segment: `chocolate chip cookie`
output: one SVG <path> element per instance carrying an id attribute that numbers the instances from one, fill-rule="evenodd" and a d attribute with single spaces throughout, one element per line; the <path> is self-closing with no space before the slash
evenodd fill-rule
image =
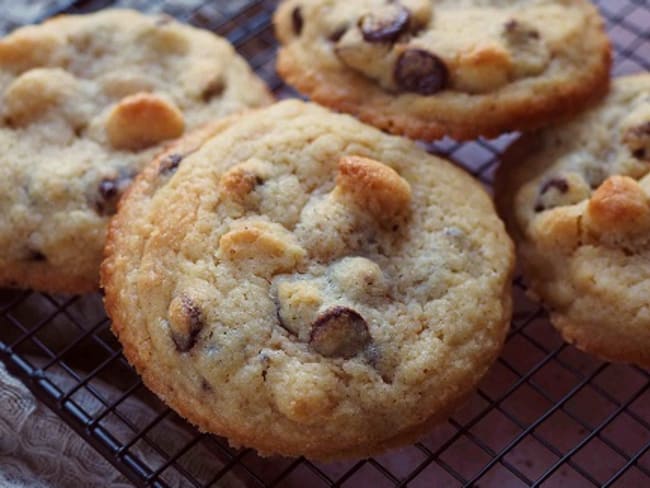
<path id="1" fill-rule="evenodd" d="M 572 121 L 524 138 L 509 150 L 497 176 L 497 198 L 499 209 L 516 241 L 524 272 L 532 290 L 549 308 L 552 321 L 566 339 L 581 349 L 612 361 L 630 362 L 650 368 L 650 74 L 643 74 L 616 79 L 612 91 L 603 103 Z"/>
<path id="2" fill-rule="evenodd" d="M 302 455 L 322 459 L 368 455 L 420 437 L 430 425 L 445 418 L 459 401 L 470 392 L 499 353 L 508 325 L 511 309 L 512 245 L 489 199 L 478 183 L 457 167 L 428 154 L 408 140 L 385 134 L 346 115 L 335 114 L 315 105 L 292 100 L 226 121 L 184 140 L 145 169 L 123 201 L 111 225 L 102 272 L 106 306 L 125 353 L 149 387 L 179 413 L 204 430 L 226 436 L 232 444 L 250 446 L 265 454 Z"/>
<path id="3" fill-rule="evenodd" d="M 219 116 L 271 102 L 267 89 L 226 41 L 209 32 L 182 25 L 167 17 L 147 17 L 133 11 L 115 10 L 84 16 L 61 16 L 37 26 L 23 27 L 0 41 L 0 286 L 30 287 L 51 292 L 80 292 L 96 289 L 108 218 L 115 212 L 117 200 L 139 170 L 169 141 Z"/>
<path id="4" fill-rule="evenodd" d="M 288 82 L 320 103 L 351 113 L 384 130 L 416 138 L 430 139 L 447 135 L 460 139 L 497 135 L 508 131 L 533 129 L 574 113 L 606 93 L 609 81 L 610 47 L 597 9 L 586 0 L 506 0 L 495 2 L 480 0 L 314 0 L 284 0 L 275 16 L 276 33 L 283 46 L 279 53 L 278 71 Z"/>

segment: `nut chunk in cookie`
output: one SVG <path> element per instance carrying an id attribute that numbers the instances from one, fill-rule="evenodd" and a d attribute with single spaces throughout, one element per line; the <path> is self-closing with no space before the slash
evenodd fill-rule
<path id="1" fill-rule="evenodd" d="M 517 242 L 523 271 L 532 291 L 550 309 L 552 321 L 566 340 L 583 350 L 609 360 L 650 367 L 650 317 L 646 312 L 649 306 L 650 288 L 650 149 L 650 74 L 641 74 L 614 79 L 612 91 L 602 103 L 575 119 L 526 137 L 505 154 L 505 164 L 498 170 L 496 195 L 499 208 Z"/>
<path id="2" fill-rule="evenodd" d="M 508 131 L 533 129 L 552 123 L 588 106 L 606 93 L 609 82 L 610 47 L 598 10 L 587 0 L 508 0 L 496 2 L 477 0 L 283 0 L 275 15 L 275 29 L 281 44 L 278 60 L 278 72 L 289 83 L 318 102 L 353 114 L 383 130 L 416 138 L 431 139 L 447 135 L 460 139 L 497 135 Z"/>
<path id="3" fill-rule="evenodd" d="M 351 118 L 299 100 L 287 100 L 270 107 L 229 119 L 219 127 L 169 149 L 136 180 L 113 220 L 102 270 L 106 307 L 126 354 L 147 385 L 177 411 L 204 430 L 225 436 L 235 445 L 251 446 L 263 454 L 304 455 L 318 459 L 364 457 L 414 440 L 425 433 L 424 427 L 444 419 L 475 386 L 500 352 L 511 314 L 510 282 L 513 264 L 512 246 L 488 196 L 472 178 L 448 162 L 427 153 L 409 140 L 388 135 Z M 384 16 L 366 20 L 382 36 L 394 36 Z M 308 19 L 296 11 L 294 30 L 308 32 Z"/>

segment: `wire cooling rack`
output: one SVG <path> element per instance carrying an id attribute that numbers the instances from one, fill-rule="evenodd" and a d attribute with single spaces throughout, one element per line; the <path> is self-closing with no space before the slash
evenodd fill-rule
<path id="1" fill-rule="evenodd" d="M 0 290 L 0 357 L 11 372 L 24 381 L 31 391 L 137 486 L 287 486 L 373 486 L 445 487 L 594 486 L 650 487 L 650 374 L 638 368 L 600 362 L 563 343 L 548 321 L 545 312 L 525 298 L 522 280 L 514 280 L 515 312 L 503 354 L 472 397 L 453 417 L 414 445 L 368 460 L 322 464 L 302 459 L 260 458 L 251 450 L 230 448 L 224 439 L 199 433 L 148 392 L 122 356 L 102 307 L 100 295 L 62 296 L 23 291 Z M 78 0 L 39 0 L 23 3 L 0 0 L 0 33 L 61 13 L 82 13 L 112 6 L 128 6 L 147 12 L 162 12 L 226 36 L 280 97 L 295 95 L 274 73 L 276 47 L 270 23 L 275 0 Z M 602 0 L 598 3 L 607 21 L 616 56 L 614 74 L 650 70 L 650 5 L 647 0 Z M 431 150 L 448 156 L 489 186 L 500 154 L 512 136 L 490 141 L 480 140 L 463 144 L 446 139 L 430 145 Z"/>

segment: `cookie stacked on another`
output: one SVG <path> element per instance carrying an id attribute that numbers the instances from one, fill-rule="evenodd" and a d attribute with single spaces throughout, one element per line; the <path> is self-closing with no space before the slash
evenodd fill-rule
<path id="1" fill-rule="evenodd" d="M 523 138 L 510 149 L 497 175 L 496 188 L 498 207 L 517 243 L 521 264 L 533 291 L 550 309 L 552 321 L 567 341 L 584 350 L 609 360 L 635 363 L 650 368 L 650 73 L 616 79 L 609 96 L 599 105 L 571 121 Z"/>
<path id="2" fill-rule="evenodd" d="M 102 274 L 106 306 L 126 355 L 148 386 L 175 410 L 202 429 L 228 437 L 232 444 L 250 446 L 265 454 L 304 455 L 319 459 L 364 456 L 419 438 L 430 424 L 443 420 L 475 386 L 500 351 L 510 321 L 513 247 L 488 197 L 479 184 L 461 170 L 401 138 L 389 136 L 350 117 L 299 101 L 286 101 L 269 108 L 221 122 L 180 142 L 143 171 L 123 200 L 110 229 Z"/>
<path id="3" fill-rule="evenodd" d="M 149 17 L 127 10 L 111 10 L 91 15 L 58 17 L 41 25 L 22 28 L 0 40 L 0 286 L 28 287 L 53 292 L 81 292 L 96 289 L 108 218 L 115 212 L 117 201 L 136 173 L 160 151 L 165 143 L 212 120 L 246 108 L 264 106 L 273 100 L 264 84 L 253 73 L 228 42 L 211 33 L 177 23 L 167 16 Z"/>
<path id="4" fill-rule="evenodd" d="M 275 15 L 276 31 L 282 45 L 277 68 L 284 79 L 319 103 L 350 113 L 382 129 L 416 138 L 431 139 L 447 135 L 459 139 L 494 136 L 510 131 L 534 129 L 572 115 L 604 95 L 609 83 L 610 45 L 597 10 L 588 0 L 355 0 L 284 0 Z"/>

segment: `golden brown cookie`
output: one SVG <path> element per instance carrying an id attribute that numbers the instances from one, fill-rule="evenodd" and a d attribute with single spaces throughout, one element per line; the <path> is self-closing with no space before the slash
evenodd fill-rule
<path id="1" fill-rule="evenodd" d="M 350 117 L 297 101 L 287 101 L 231 120 L 184 141 L 146 168 L 123 200 L 111 226 L 102 274 L 108 312 L 126 355 L 149 387 L 173 408 L 203 430 L 226 436 L 232 444 L 254 447 L 263 454 L 304 455 L 320 459 L 365 456 L 422 436 L 429 425 L 443 420 L 474 387 L 500 352 L 511 314 L 512 246 L 488 196 L 471 177 L 447 162 L 424 152 L 410 141 L 385 134 Z"/>
<path id="2" fill-rule="evenodd" d="M 150 17 L 126 10 L 109 10 L 86 16 L 60 16 L 41 25 L 22 28 L 0 40 L 0 286 L 29 287 L 52 292 L 81 292 L 96 289 L 108 218 L 115 212 L 116 201 L 138 171 L 168 142 L 213 119 L 246 108 L 266 105 L 272 98 L 267 89 L 226 41 L 211 33 L 177 23 L 167 16 Z"/>
<path id="3" fill-rule="evenodd" d="M 642 74 L 616 79 L 612 92 L 602 103 L 574 120 L 523 138 L 507 152 L 503 166 L 498 171 L 496 185 L 498 207 L 517 243 L 521 264 L 532 291 L 549 308 L 552 321 L 566 340 L 581 349 L 612 361 L 630 362 L 650 368 L 650 75 Z"/>
<path id="4" fill-rule="evenodd" d="M 356 115 L 364 121 L 391 132 L 416 138 L 431 139 L 447 135 L 460 139 L 493 136 L 509 131 L 534 129 L 573 114 L 605 94 L 609 83 L 610 47 L 598 10 L 587 0 L 508 0 L 497 2 L 477 0 L 337 0 L 284 0 L 275 15 L 276 33 L 282 45 L 278 61 L 278 71 L 286 81 L 319 103 Z"/>

